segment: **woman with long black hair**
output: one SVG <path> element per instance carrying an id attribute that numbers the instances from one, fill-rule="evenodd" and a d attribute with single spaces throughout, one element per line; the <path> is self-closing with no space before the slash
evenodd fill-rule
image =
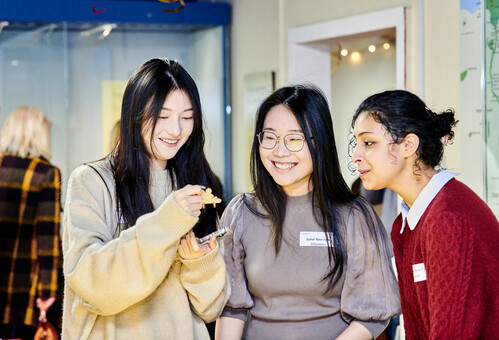
<path id="1" fill-rule="evenodd" d="M 164 59 L 152 59 L 140 66 L 130 78 L 123 97 L 119 142 L 114 151 L 105 159 L 78 167 L 71 173 L 66 201 L 63 232 L 65 291 L 63 326 L 63 337 L 69 339 L 210 339 L 204 323 L 216 320 L 230 294 L 224 261 L 214 237 L 208 244 L 200 244 L 196 236 L 203 236 L 217 229 L 218 212 L 221 207 L 202 209 L 202 187 L 211 188 L 214 194 L 221 197 L 222 193 L 220 182 L 210 168 L 203 151 L 204 141 L 201 106 L 197 88 L 193 80 L 178 62 Z"/>
<path id="2" fill-rule="evenodd" d="M 341 175 L 335 143 L 331 117 L 326 100 L 320 90 L 310 86 L 291 86 L 279 89 L 264 100 L 257 113 L 255 135 L 251 156 L 251 169 L 254 192 L 239 195 L 232 200 L 222 216 L 221 225 L 233 228 L 233 236 L 226 240 L 225 258 L 231 280 L 232 294 L 222 315 L 217 322 L 216 334 L 218 339 L 240 339 L 249 310 L 251 315 L 246 334 L 247 339 L 372 339 L 383 331 L 392 317 L 398 315 L 400 308 L 397 285 L 390 261 L 391 254 L 386 246 L 386 232 L 375 212 L 368 202 L 352 193 Z"/>

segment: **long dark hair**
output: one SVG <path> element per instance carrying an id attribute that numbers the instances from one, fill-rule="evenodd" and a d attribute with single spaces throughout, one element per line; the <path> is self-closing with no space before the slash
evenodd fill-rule
<path id="1" fill-rule="evenodd" d="M 177 61 L 165 59 L 151 59 L 140 66 L 134 73 L 129 80 L 123 97 L 119 140 L 118 144 L 112 155 L 118 205 L 118 212 L 124 224 L 120 228 L 125 229 L 135 224 L 139 216 L 154 211 L 153 204 L 149 195 L 149 182 L 150 178 L 149 159 L 154 156 L 149 154 L 145 143 L 152 143 L 152 138 L 148 141 L 143 140 L 141 132 L 144 124 L 151 124 L 153 137 L 156 123 L 167 95 L 174 90 L 181 90 L 189 97 L 194 113 L 194 125 L 192 133 L 186 142 L 172 159 L 168 160 L 166 168 L 175 188 L 181 188 L 188 184 L 199 184 L 211 188 L 215 196 L 222 197 L 222 187 L 220 181 L 211 169 L 207 161 L 203 150 L 205 138 L 203 128 L 202 110 L 198 90 L 194 81 L 186 71 Z M 217 213 L 220 215 L 225 205 L 219 204 L 216 209 L 203 209 L 199 221 L 194 230 L 197 236 L 202 236 L 216 229 Z"/>
<path id="2" fill-rule="evenodd" d="M 434 168 L 440 164 L 443 157 L 443 151 L 444 145 L 442 138 L 447 136 L 447 142 L 453 141 L 454 133 L 452 129 L 457 123 L 454 117 L 454 111 L 450 109 L 437 114 L 427 107 L 426 105 L 419 97 L 412 93 L 404 90 L 392 90 L 375 94 L 369 97 L 362 102 L 356 111 L 353 117 L 351 126 L 353 127 L 359 115 L 365 112 L 374 118 L 374 120 L 383 125 L 390 134 L 394 143 L 401 143 L 408 134 L 412 133 L 418 136 L 419 140 L 416 163 L 414 165 L 416 175 L 421 168 L 420 165 L 421 162 L 426 165 Z"/>
<path id="3" fill-rule="evenodd" d="M 303 132 L 312 157 L 313 171 L 310 180 L 313 184 L 312 201 L 314 208 L 314 217 L 328 237 L 332 235 L 328 248 L 330 271 L 325 277 L 328 281 L 328 289 L 331 289 L 342 275 L 346 256 L 345 226 L 346 222 L 340 218 L 342 209 L 347 205 L 360 208 L 364 211 L 367 202 L 351 192 L 341 173 L 337 150 L 335 143 L 332 120 L 326 99 L 318 88 L 308 85 L 299 85 L 280 88 L 266 98 L 257 111 L 255 135 L 262 131 L 264 122 L 268 112 L 275 106 L 284 105 L 295 117 Z M 251 157 L 251 175 L 256 197 L 268 213 L 259 212 L 247 202 L 248 207 L 252 212 L 270 220 L 273 227 L 273 238 L 276 254 L 280 249 L 282 239 L 287 197 L 283 190 L 273 179 L 264 166 L 260 158 L 259 142 L 255 136 L 252 146 Z M 376 234 L 374 223 L 370 223 L 370 228 L 372 235 Z"/>

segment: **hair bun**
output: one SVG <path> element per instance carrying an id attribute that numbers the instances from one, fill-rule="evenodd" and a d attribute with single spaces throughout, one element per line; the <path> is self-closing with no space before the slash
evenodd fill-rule
<path id="1" fill-rule="evenodd" d="M 438 128 L 437 134 L 440 139 L 446 137 L 446 141 L 449 142 L 453 139 L 454 133 L 451 129 L 458 123 L 455 119 L 455 112 L 451 109 L 446 110 L 438 114 L 434 113 L 434 117 L 437 123 L 437 130 Z"/>

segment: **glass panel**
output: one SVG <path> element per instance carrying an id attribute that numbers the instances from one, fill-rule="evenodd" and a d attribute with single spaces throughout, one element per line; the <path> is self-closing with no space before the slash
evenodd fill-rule
<path id="1" fill-rule="evenodd" d="M 224 178 L 224 134 L 222 32 L 222 27 L 197 29 L 190 27 L 174 28 L 158 24 L 55 23 L 45 24 L 31 23 L 11 23 L 0 33 L 0 75 L 2 79 L 0 86 L 0 94 L 2 101 L 1 124 L 13 109 L 21 105 L 38 105 L 52 122 L 52 162 L 59 167 L 65 180 L 77 165 L 101 158 L 108 154 L 112 146 L 112 130 L 120 115 L 122 95 L 128 79 L 137 67 L 149 58 L 167 58 L 179 60 L 197 83 L 200 91 L 206 125 L 206 151 L 208 159 L 223 182 Z M 66 183 L 63 182 L 63 198 Z"/>
<path id="2" fill-rule="evenodd" d="M 65 69 L 63 23 L 57 23 L 44 24 L 27 23 L 20 24 L 12 23 L 0 32 L 0 95 L 1 101 L 0 124 L 2 125 L 9 114 L 16 108 L 23 105 L 37 106 L 41 109 L 52 123 L 51 135 L 52 149 L 52 162 L 61 169 L 63 176 L 68 175 L 66 156 L 68 152 L 68 141 L 66 97 Z"/>

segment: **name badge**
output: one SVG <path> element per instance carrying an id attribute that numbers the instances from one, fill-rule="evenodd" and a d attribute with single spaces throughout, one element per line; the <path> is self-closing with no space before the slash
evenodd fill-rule
<path id="1" fill-rule="evenodd" d="M 413 266 L 413 270 L 414 282 L 417 282 L 426 281 L 427 278 L 425 268 L 424 263 L 420 263 L 418 264 L 414 264 Z"/>
<path id="2" fill-rule="evenodd" d="M 303 231 L 301 232 L 300 233 L 300 246 L 310 246 L 327 247 L 328 245 L 328 241 L 326 237 L 326 233 L 322 232 L 309 232 Z M 329 233 L 329 237 L 332 246 L 332 235 L 333 234 Z"/>

